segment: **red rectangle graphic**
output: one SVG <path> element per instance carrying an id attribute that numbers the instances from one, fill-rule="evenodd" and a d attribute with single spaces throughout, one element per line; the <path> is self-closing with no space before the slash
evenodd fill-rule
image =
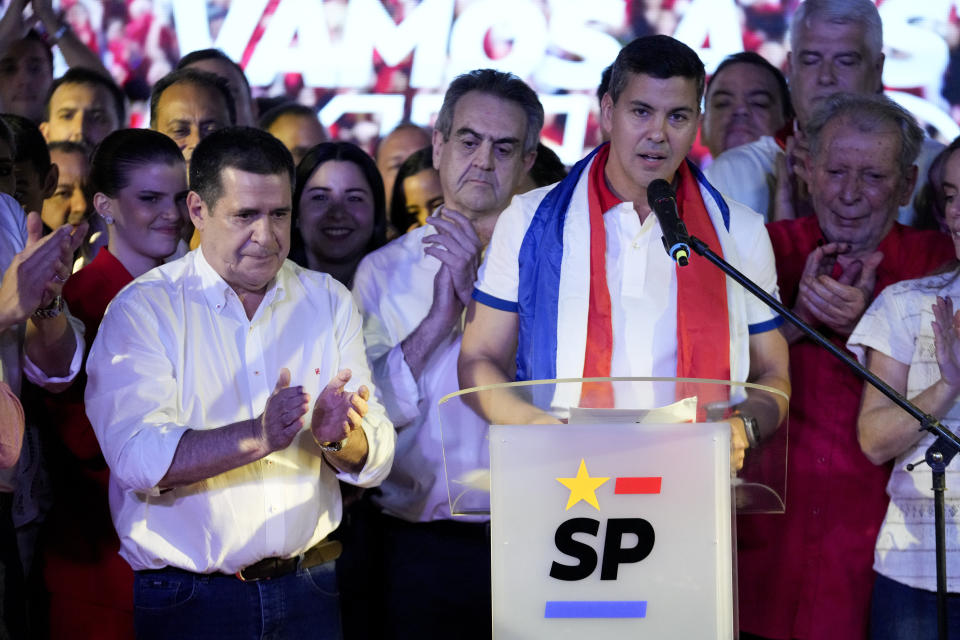
<path id="1" fill-rule="evenodd" d="M 617 477 L 615 483 L 615 494 L 659 494 L 661 490 L 662 477 Z"/>

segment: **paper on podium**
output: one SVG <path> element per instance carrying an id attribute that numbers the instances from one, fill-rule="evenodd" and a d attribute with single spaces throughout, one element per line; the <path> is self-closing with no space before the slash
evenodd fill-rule
<path id="1" fill-rule="evenodd" d="M 697 397 L 689 397 L 666 406 L 647 409 L 587 408 L 577 407 L 570 407 L 568 424 L 596 424 L 619 423 L 660 424 L 695 422 L 697 410 Z"/>
<path id="2" fill-rule="evenodd" d="M 489 400 L 487 394 L 532 405 L 560 422 L 571 424 L 669 424 L 722 421 L 747 394 L 771 394 L 787 398 L 778 390 L 753 384 L 724 381 L 669 378 L 595 378 L 516 382 L 462 390 L 444 397 L 439 403 L 440 435 L 444 464 L 444 476 L 452 515 L 486 515 L 490 513 L 489 439 L 480 433 L 473 434 L 460 418 L 466 405 L 474 406 L 472 395 Z M 786 418 L 777 431 L 757 448 L 747 452 L 745 464 L 731 483 L 736 489 L 735 503 L 740 513 L 782 513 L 786 507 L 786 438 L 788 426 Z M 578 406 L 583 382 L 608 382 L 614 388 L 615 407 L 598 409 Z M 688 397 L 675 400 L 681 384 Z"/>

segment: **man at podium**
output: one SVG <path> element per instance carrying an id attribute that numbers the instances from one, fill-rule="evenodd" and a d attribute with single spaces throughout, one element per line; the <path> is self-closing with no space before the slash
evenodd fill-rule
<path id="1" fill-rule="evenodd" d="M 700 378 L 754 382 L 789 392 L 787 345 L 778 328 L 782 319 L 700 256 L 690 256 L 689 266 L 679 267 L 661 247 L 661 227 L 647 202 L 647 188 L 654 179 L 666 179 L 675 189 L 679 214 L 689 231 L 770 293 L 777 294 L 774 258 L 762 217 L 739 203 L 724 199 L 686 158 L 697 135 L 705 73 L 703 63 L 689 47 L 665 35 L 636 38 L 622 49 L 613 65 L 610 89 L 601 102 L 601 122 L 611 139 L 578 164 L 563 182 L 516 197 L 498 220 L 468 311 L 459 362 L 461 388 L 520 380 L 615 376 Z M 741 403 L 729 418 L 732 430 L 731 463 L 734 469 L 742 466 L 745 449 L 776 429 L 785 413 L 786 402 L 769 394 L 754 394 Z M 555 421 L 553 416 L 505 391 L 469 395 L 477 410 L 491 423 L 514 424 Z M 635 406 L 636 398 L 617 398 L 611 384 L 582 384 L 581 395 L 567 404 L 594 407 Z"/>

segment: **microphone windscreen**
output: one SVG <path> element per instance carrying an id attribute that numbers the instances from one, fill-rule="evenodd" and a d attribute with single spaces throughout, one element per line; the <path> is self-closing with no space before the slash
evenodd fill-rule
<path id="1" fill-rule="evenodd" d="M 647 188 L 648 205 L 654 209 L 654 203 L 667 199 L 671 199 L 675 198 L 675 194 L 669 182 L 663 179 L 656 179 L 651 182 Z"/>

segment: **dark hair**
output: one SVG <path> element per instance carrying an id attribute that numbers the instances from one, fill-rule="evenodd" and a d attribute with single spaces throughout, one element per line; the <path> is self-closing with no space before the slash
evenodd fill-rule
<path id="1" fill-rule="evenodd" d="M 14 114 L 1 114 L 0 118 L 12 133 L 15 156 L 15 162 L 29 161 L 31 165 L 39 175 L 44 176 L 49 172 L 51 165 L 50 155 L 46 142 L 36 124 L 28 118 Z"/>
<path id="2" fill-rule="evenodd" d="M 70 153 L 76 153 L 85 155 L 89 160 L 90 152 L 90 148 L 84 143 L 72 141 L 54 141 L 46 144 L 48 151 L 52 154 L 53 152 Z"/>
<path id="3" fill-rule="evenodd" d="M 596 91 L 596 96 L 599 104 L 602 100 L 603 96 L 609 91 L 613 66 L 613 62 L 603 69 L 600 81 Z"/>
<path id="4" fill-rule="evenodd" d="M 738 63 L 750 64 L 766 71 L 772 75 L 776 82 L 779 94 L 783 116 L 785 120 L 792 119 L 794 115 L 789 91 L 786 79 L 782 72 L 759 54 L 749 51 L 745 51 L 727 56 L 717 67 L 711 77 L 705 91 L 709 95 L 709 87 L 725 68 Z"/>
<path id="5" fill-rule="evenodd" d="M 529 176 L 537 187 L 541 187 L 556 183 L 564 179 L 567 174 L 567 169 L 556 153 L 551 149 L 542 143 L 538 143 L 537 150 L 537 155 L 534 163 L 529 172 Z"/>
<path id="6" fill-rule="evenodd" d="M 929 166 L 926 177 L 926 181 L 915 198 L 914 208 L 918 218 L 911 225 L 920 228 L 947 230 L 946 223 L 946 210 L 945 195 L 943 189 L 946 165 L 951 155 L 960 149 L 960 136 L 951 142 L 949 146 L 940 151 Z"/>
<path id="7" fill-rule="evenodd" d="M 222 173 L 225 168 L 233 168 L 246 172 L 262 175 L 287 175 L 292 188 L 294 181 L 294 168 L 292 156 L 279 140 L 257 128 L 237 126 L 214 131 L 198 143 L 192 154 L 189 170 L 190 189 L 198 194 L 209 207 L 213 207 L 223 194 Z"/>
<path id="8" fill-rule="evenodd" d="M 128 185 L 131 171 L 143 166 L 161 163 L 172 165 L 185 162 L 177 145 L 167 135 L 148 129 L 122 129 L 111 133 L 103 139 L 95 149 L 91 160 L 90 179 L 90 188 L 92 193 L 101 192 L 110 197 L 116 197 L 117 193 Z"/>
<path id="9" fill-rule="evenodd" d="M 263 113 L 259 120 L 258 125 L 260 129 L 267 130 L 280 118 L 287 115 L 296 115 L 316 119 L 318 114 L 315 109 L 306 106 L 295 102 L 288 102 L 276 106 Z"/>
<path id="10" fill-rule="evenodd" d="M 622 48 L 613 64 L 609 92 L 612 100 L 615 104 L 627 86 L 630 74 L 643 74 L 659 79 L 667 79 L 675 77 L 684 77 L 694 81 L 697 89 L 697 102 L 698 108 L 704 92 L 705 72 L 703 63 L 692 49 L 678 40 L 666 35 L 652 35 L 636 38 Z"/>
<path id="11" fill-rule="evenodd" d="M 12 128 L 8 126 L 6 122 L 2 119 L 0 119 L 0 140 L 6 142 L 10 149 L 11 158 L 16 162 L 17 148 L 16 140 Z"/>
<path id="12" fill-rule="evenodd" d="M 433 145 L 429 145 L 420 149 L 408 156 L 398 169 L 393 187 L 390 208 L 390 223 L 398 233 L 404 233 L 417 220 L 407 210 L 406 192 L 403 186 L 404 180 L 425 170 L 434 170 L 432 159 Z"/>
<path id="13" fill-rule="evenodd" d="M 462 96 L 471 91 L 486 93 L 501 99 L 514 102 L 522 108 L 526 116 L 526 137 L 523 144 L 523 153 L 532 152 L 536 147 L 544 121 L 544 111 L 536 93 L 522 80 L 514 74 L 488 69 L 479 69 L 457 76 L 450 84 L 447 90 L 435 124 L 435 129 L 442 133 L 444 140 L 449 140 L 451 135 L 456 104 Z"/>
<path id="14" fill-rule="evenodd" d="M 80 67 L 72 67 L 53 82 L 47 95 L 45 103 L 45 119 L 49 122 L 51 116 L 50 109 L 50 102 L 57 89 L 66 84 L 75 84 L 106 89 L 113 101 L 118 124 L 121 128 L 126 123 L 126 103 L 124 94 L 114 81 L 109 77 L 95 71 Z"/>
<path id="15" fill-rule="evenodd" d="M 386 243 L 386 219 L 385 192 L 382 178 L 373 159 L 357 145 L 347 142 L 323 142 L 312 147 L 303 157 L 296 169 L 296 177 L 293 198 L 293 212 L 290 259 L 302 265 L 306 265 L 306 252 L 302 237 L 298 227 L 300 200 L 306 184 L 319 167 L 329 161 L 346 161 L 355 164 L 364 176 L 372 192 L 374 209 L 373 232 L 364 253 L 376 250 Z"/>
<path id="16" fill-rule="evenodd" d="M 155 83 L 150 98 L 150 119 L 151 127 L 156 127 L 157 109 L 161 96 L 167 89 L 176 84 L 190 84 L 208 89 L 221 96 L 227 108 L 231 125 L 236 123 L 236 108 L 226 80 L 212 73 L 192 68 L 186 68 L 170 72 Z"/>
<path id="17" fill-rule="evenodd" d="M 50 46 L 43 37 L 34 29 L 29 29 L 21 40 L 26 41 L 33 41 L 40 45 L 43 50 L 51 71 L 51 76 L 53 69 L 53 54 Z"/>
<path id="18" fill-rule="evenodd" d="M 187 54 L 180 58 L 176 66 L 177 70 L 185 69 L 191 65 L 206 60 L 219 60 L 227 63 L 237 71 L 242 79 L 248 94 L 250 94 L 251 90 L 248 80 L 242 67 L 222 51 L 214 48 L 207 48 L 194 51 Z"/>

